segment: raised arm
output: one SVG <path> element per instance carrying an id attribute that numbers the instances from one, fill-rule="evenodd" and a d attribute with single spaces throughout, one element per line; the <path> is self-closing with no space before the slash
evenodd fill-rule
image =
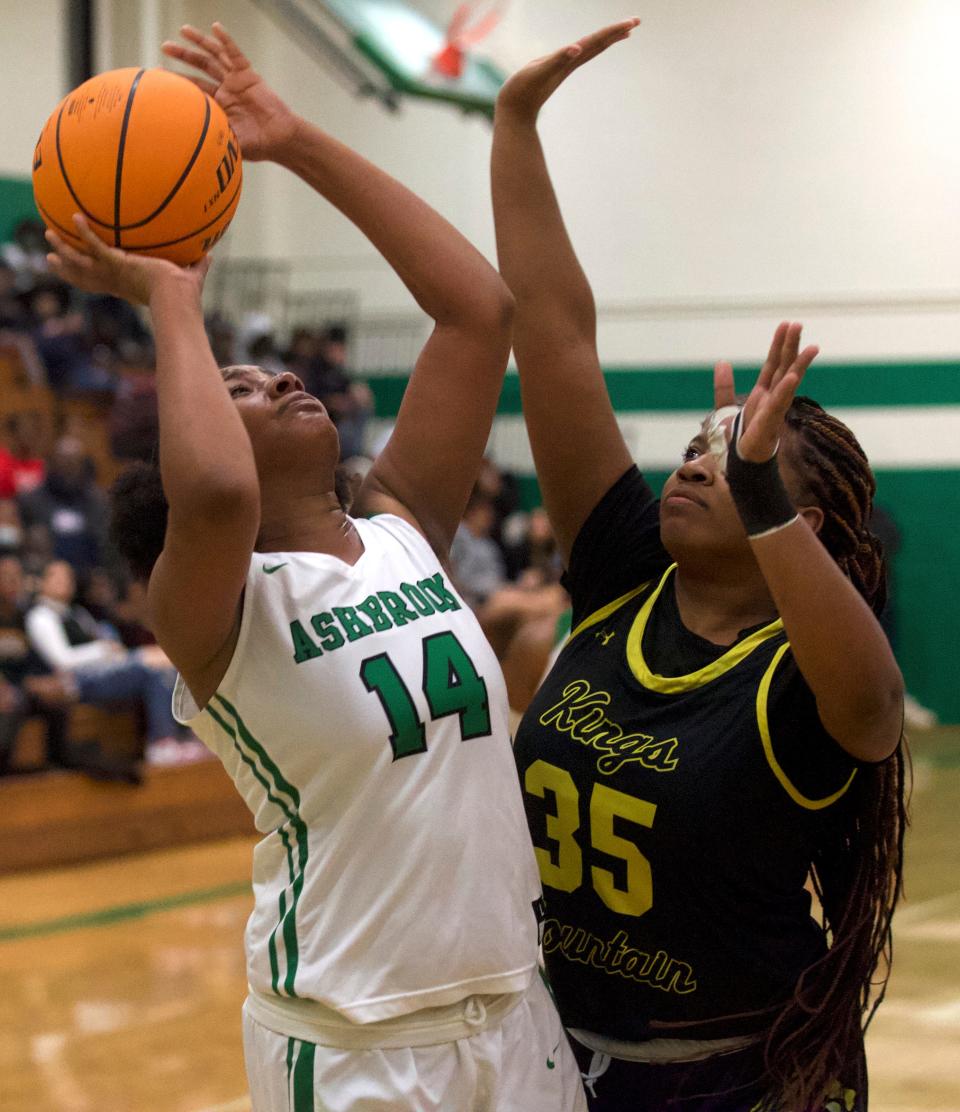
<path id="1" fill-rule="evenodd" d="M 607 393 L 597 353 L 595 308 L 592 293 L 569 239 L 548 172 L 536 125 L 541 106 L 571 73 L 618 41 L 627 38 L 639 21 L 634 19 L 612 25 L 518 71 L 501 90 L 496 107 L 492 159 L 492 192 L 500 270 L 515 297 L 514 350 L 520 376 L 523 410 L 543 499 L 564 558 L 568 558 L 579 528 L 602 496 L 632 462 Z"/>
<path id="2" fill-rule="evenodd" d="M 251 443 L 220 375 L 205 333 L 200 301 L 208 259 L 186 270 L 159 259 L 140 258 L 104 246 L 79 216 L 76 223 L 89 255 L 82 255 L 51 232 L 47 236 L 57 252 L 49 258 L 58 275 L 90 292 L 105 292 L 149 307 L 155 332 L 162 483 L 169 507 L 164 547 L 151 577 L 148 594 L 151 620 L 158 641 L 185 678 L 195 697 L 204 693 L 206 675 L 232 644 L 242 591 L 259 523 L 259 490 Z"/>
<path id="3" fill-rule="evenodd" d="M 417 361 L 390 440 L 366 479 L 357 504 L 360 511 L 390 508 L 407 516 L 423 531 L 440 555 L 445 557 L 476 477 L 497 404 L 510 347 L 513 300 L 498 273 L 447 221 L 397 181 L 318 128 L 292 113 L 253 70 L 248 60 L 218 23 L 209 37 L 187 26 L 182 32 L 193 47 L 165 43 L 165 53 L 203 70 L 207 77 L 198 83 L 226 109 L 247 158 L 271 159 L 295 173 L 351 220 L 383 255 L 436 327 Z"/>
<path id="4" fill-rule="evenodd" d="M 816 699 L 821 722 L 842 747 L 860 760 L 877 761 L 891 755 L 900 740 L 903 717 L 903 680 L 887 638 L 870 607 L 816 536 L 824 511 L 796 494 L 792 505 L 780 478 L 778 463 L 788 411 L 805 372 L 818 351 L 814 346 L 799 352 L 800 324 L 782 324 L 776 331 L 767 360 L 739 418 L 739 438 L 728 449 L 727 481 L 750 540 L 751 548 L 784 624 L 796 662 Z M 715 403 L 717 408 L 734 403 L 732 369 L 721 362 L 715 372 Z M 800 474 L 794 484 L 799 492 L 805 480 Z"/>

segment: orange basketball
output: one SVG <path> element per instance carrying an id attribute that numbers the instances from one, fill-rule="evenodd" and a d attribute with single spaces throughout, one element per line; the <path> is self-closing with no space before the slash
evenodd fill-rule
<path id="1" fill-rule="evenodd" d="M 139 69 L 130 67 L 98 74 L 68 94 L 45 123 L 33 155 L 33 182 L 35 201 L 46 224 L 74 245 L 80 244 L 72 218 L 75 211 L 84 214 L 95 233 L 107 244 L 185 264 L 199 260 L 225 232 L 235 212 L 241 192 L 242 168 L 239 144 L 221 107 L 186 78 L 161 69 Z"/>

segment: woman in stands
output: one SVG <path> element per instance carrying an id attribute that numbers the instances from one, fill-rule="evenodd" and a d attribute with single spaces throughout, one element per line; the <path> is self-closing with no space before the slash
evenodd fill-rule
<path id="1" fill-rule="evenodd" d="M 530 64 L 507 82 L 497 103 L 493 155 L 493 195 L 501 271 L 516 298 L 515 344 L 524 411 L 544 500 L 563 553 L 573 605 L 573 634 L 519 727 L 516 753 L 548 908 L 543 947 L 561 1014 L 572 1033 L 597 1112 L 802 1112 L 867 1108 L 862 1031 L 899 888 L 903 826 L 902 678 L 876 617 L 885 596 L 880 546 L 867 528 L 875 480 L 851 431 L 796 390 L 817 349 L 800 350 L 800 325 L 780 325 L 755 388 L 743 404 L 736 402 L 730 365 L 717 365 L 713 412 L 686 447 L 658 502 L 632 461 L 611 407 L 598 358 L 593 297 L 565 231 L 536 130 L 539 108 L 576 68 L 630 34 L 637 21 L 630 19 Z M 822 924 L 810 917 L 809 875 L 823 906 Z"/>

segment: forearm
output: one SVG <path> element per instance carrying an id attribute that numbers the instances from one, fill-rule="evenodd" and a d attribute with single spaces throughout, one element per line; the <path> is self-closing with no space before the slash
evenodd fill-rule
<path id="1" fill-rule="evenodd" d="M 151 293 L 150 308 L 156 338 L 158 407 L 160 436 L 160 463 L 165 493 L 172 512 L 192 512 L 200 506 L 222 500 L 257 498 L 258 484 L 251 445 L 238 413 L 227 392 L 209 346 L 196 287 L 173 278 L 156 283 Z"/>
<path id="2" fill-rule="evenodd" d="M 492 193 L 500 271 L 518 302 L 518 312 L 526 332 L 539 331 L 545 338 L 553 336 L 558 345 L 573 339 L 591 344 L 595 343 L 596 318 L 593 294 L 570 240 L 552 184 L 535 121 L 516 114 L 498 104 L 492 150 Z"/>
<path id="3" fill-rule="evenodd" d="M 822 721 L 831 734 L 854 755 L 869 760 L 879 759 L 891 752 L 898 739 L 902 715 L 903 680 L 888 641 L 870 608 L 803 519 L 799 519 L 789 526 L 751 541 L 751 546 L 786 629 L 797 664 L 815 696 Z"/>
<path id="4" fill-rule="evenodd" d="M 497 107 L 492 156 L 492 192 L 500 269 L 515 297 L 514 348 L 519 372 L 524 416 L 544 501 L 564 559 L 568 559 L 578 531 L 601 497 L 632 463 L 609 398 L 596 349 L 596 318 L 592 293 L 566 231 L 534 122 Z"/>
<path id="5" fill-rule="evenodd" d="M 493 320 L 500 321 L 510 297 L 499 275 L 473 246 L 439 214 L 399 182 L 320 129 L 301 118 L 294 139 L 273 155 L 276 161 L 305 181 L 358 227 L 390 264 L 425 313 L 442 326 L 483 329 Z"/>

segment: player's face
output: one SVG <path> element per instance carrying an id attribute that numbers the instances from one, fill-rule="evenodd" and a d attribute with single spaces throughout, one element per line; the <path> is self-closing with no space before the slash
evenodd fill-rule
<path id="1" fill-rule="evenodd" d="M 224 382 L 237 408 L 251 441 L 258 471 L 262 475 L 292 466 L 315 468 L 329 464 L 331 471 L 339 459 L 339 444 L 337 431 L 326 409 L 318 399 L 305 392 L 302 382 L 291 372 L 274 375 L 254 366 L 233 366 L 222 371 Z"/>
<path id="2" fill-rule="evenodd" d="M 686 553 L 714 552 L 728 556 L 748 556 L 752 559 L 745 531 L 734 504 L 725 476 L 726 456 L 735 407 L 709 414 L 699 432 L 683 450 L 681 466 L 665 481 L 661 497 L 661 535 L 665 548 L 678 560 Z"/>

